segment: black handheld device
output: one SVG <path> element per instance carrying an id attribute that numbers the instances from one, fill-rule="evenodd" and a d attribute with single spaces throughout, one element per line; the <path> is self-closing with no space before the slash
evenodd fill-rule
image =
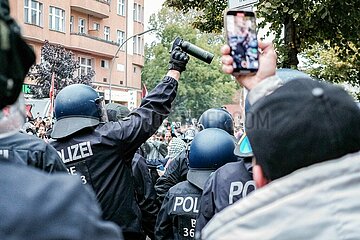
<path id="1" fill-rule="evenodd" d="M 176 47 L 178 46 L 185 52 L 198 59 L 210 64 L 214 56 L 215 55 L 211 53 L 187 41 L 186 41 L 179 37 L 176 37 L 171 48 L 170 52 Z"/>

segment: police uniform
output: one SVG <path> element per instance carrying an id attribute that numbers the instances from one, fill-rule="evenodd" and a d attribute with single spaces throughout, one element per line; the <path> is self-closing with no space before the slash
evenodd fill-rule
<path id="1" fill-rule="evenodd" d="M 154 231 L 156 219 L 159 209 L 159 207 L 156 201 L 156 194 L 150 173 L 144 157 L 137 153 L 136 152 L 132 161 L 132 168 L 134 179 L 134 184 L 137 202 L 140 208 L 142 215 L 142 227 L 145 233 L 150 239 L 154 239 Z"/>
<path id="2" fill-rule="evenodd" d="M 176 95 L 178 85 L 176 80 L 168 76 L 166 76 L 161 83 L 142 100 L 141 106 L 130 113 L 129 116 L 122 121 L 101 123 L 93 127 L 83 129 L 63 138 L 59 138 L 55 141 L 51 143 L 57 150 L 63 161 L 66 165 L 70 174 L 79 175 L 83 183 L 92 186 L 102 207 L 104 219 L 114 221 L 122 228 L 125 239 L 138 239 L 142 237 L 141 218 L 141 212 L 135 200 L 131 166 L 131 161 L 136 151 L 157 129 L 170 112 L 172 102 Z"/>
<path id="3" fill-rule="evenodd" d="M 200 233 L 202 229 L 210 220 L 214 215 L 235 202 L 249 194 L 251 192 L 255 190 L 255 184 L 252 177 L 252 169 L 251 162 L 245 162 L 243 160 L 236 162 L 228 163 L 218 169 L 212 174 L 210 176 L 205 185 L 199 209 L 199 214 L 197 218 L 196 231 L 196 238 L 200 238 Z"/>
<path id="4" fill-rule="evenodd" d="M 115 223 L 103 221 L 101 217 L 101 211 L 94 194 L 90 189 L 85 189 L 75 177 L 71 177 L 67 174 L 60 174 L 52 175 L 46 174 L 32 168 L 14 163 L 12 159 L 0 159 L 0 187 L 1 191 L 0 198 L 0 239 L 98 239 L 119 240 L 123 239 L 119 228 Z"/>
<path id="5" fill-rule="evenodd" d="M 164 174 L 158 178 L 155 185 L 155 189 L 157 196 L 158 201 L 160 205 L 161 205 L 169 189 L 178 183 L 179 183 L 186 180 L 187 175 L 188 171 L 188 160 L 186 155 L 186 151 L 184 150 L 181 154 L 170 162 Z"/>
<path id="6" fill-rule="evenodd" d="M 34 167 L 49 173 L 58 172 L 68 172 L 64 164 L 58 154 L 56 150 L 49 144 L 38 138 L 34 136 L 23 133 L 18 132 L 7 137 L 1 139 L 0 144 L 0 156 L 7 159 L 11 159 L 13 162 Z"/>
<path id="7" fill-rule="evenodd" d="M 189 182 L 190 181 L 183 181 L 170 188 L 166 195 L 158 215 L 156 223 L 155 232 L 155 236 L 157 240 L 166 239 L 176 239 L 174 240 L 183 239 L 194 239 L 195 233 L 196 218 L 199 212 L 199 205 L 201 198 L 202 190 Z"/>

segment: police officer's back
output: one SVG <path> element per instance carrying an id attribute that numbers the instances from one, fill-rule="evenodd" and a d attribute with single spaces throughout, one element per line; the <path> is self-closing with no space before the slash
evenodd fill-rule
<path id="1" fill-rule="evenodd" d="M 156 221 L 155 234 L 156 239 L 194 239 L 195 235 L 195 231 L 196 219 L 199 212 L 199 206 L 201 199 L 202 190 L 207 179 L 211 173 L 221 166 L 228 162 L 237 161 L 233 151 L 235 144 L 233 138 L 223 130 L 214 128 L 204 130 L 195 136 L 190 150 L 189 159 L 189 170 L 187 176 L 187 180 L 179 183 L 172 187 L 167 193 L 164 200 Z"/>
<path id="2" fill-rule="evenodd" d="M 190 129 L 184 134 L 183 139 L 187 144 L 187 150 L 178 156 L 170 163 L 163 176 L 159 177 L 156 182 L 155 188 L 159 201 L 161 204 L 167 192 L 171 187 L 180 182 L 185 180 L 188 170 L 188 151 L 191 146 L 191 142 L 198 132 L 198 130 L 202 131 L 201 130 L 209 128 L 218 128 L 223 130 L 233 136 L 234 132 L 234 124 L 233 119 L 230 113 L 224 109 L 220 108 L 210 108 L 202 113 L 199 119 L 199 129 Z"/>
<path id="3" fill-rule="evenodd" d="M 180 72 L 184 70 L 189 57 L 176 48 L 171 55 L 169 72 L 160 84 L 143 99 L 140 107 L 134 110 L 124 120 L 116 122 L 104 122 L 106 114 L 102 104 L 102 100 L 92 87 L 77 84 L 69 86 L 60 91 L 55 101 L 55 115 L 57 120 L 53 126 L 52 138 L 57 140 L 51 143 L 58 151 L 71 174 L 80 175 L 83 183 L 93 187 L 103 210 L 103 217 L 108 220 L 112 220 L 122 227 L 125 239 L 138 239 L 143 237 L 140 220 L 142 215 L 135 200 L 131 169 L 131 161 L 136 151 L 157 129 L 163 120 L 170 112 L 171 105 L 176 95 L 177 89 L 177 80 L 180 76 Z"/>
<path id="4" fill-rule="evenodd" d="M 196 231 L 196 239 L 200 239 L 201 231 L 214 215 L 235 202 L 246 196 L 256 189 L 252 174 L 252 157 L 253 155 L 251 147 L 245 132 L 234 150 L 234 154 L 239 158 L 240 161 L 228 163 L 216 170 L 209 178 L 205 184 L 199 209 L 199 214 L 197 218 Z"/>

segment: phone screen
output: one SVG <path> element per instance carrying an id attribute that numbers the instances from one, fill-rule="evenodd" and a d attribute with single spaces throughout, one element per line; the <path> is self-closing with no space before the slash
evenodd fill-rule
<path id="1" fill-rule="evenodd" d="M 228 11 L 226 15 L 226 25 L 227 37 L 228 43 L 231 49 L 231 55 L 234 60 L 233 66 L 234 68 L 234 72 L 254 72 L 258 70 L 259 64 L 258 44 L 257 37 L 256 20 L 255 16 L 253 12 L 237 11 Z"/>

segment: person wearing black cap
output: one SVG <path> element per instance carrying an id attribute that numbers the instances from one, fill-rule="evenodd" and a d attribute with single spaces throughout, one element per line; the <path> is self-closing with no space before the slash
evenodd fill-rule
<path id="1" fill-rule="evenodd" d="M 178 47 L 170 53 L 169 71 L 162 81 L 143 99 L 140 106 L 134 110 L 123 120 L 114 122 L 107 122 L 107 116 L 103 100 L 95 90 L 89 86 L 81 84 L 70 85 L 61 90 L 56 97 L 54 106 L 56 121 L 53 126 L 51 136 L 54 140 L 51 144 L 55 147 L 71 174 L 80 176 L 83 184 L 91 186 L 94 190 L 102 208 L 104 219 L 114 221 L 122 228 L 125 239 L 140 239 L 144 237 L 141 225 L 141 213 L 134 196 L 134 187 L 132 179 L 131 162 L 137 150 L 157 129 L 170 112 L 172 103 L 176 96 L 178 83 L 181 74 L 185 69 L 190 57 Z"/>
<path id="2" fill-rule="evenodd" d="M 166 239 L 194 239 L 195 233 L 196 218 L 199 211 L 199 204 L 201 200 L 201 196 L 204 185 L 210 174 L 223 165 L 227 163 L 236 161 L 237 159 L 233 152 L 234 151 L 235 143 L 233 139 L 228 133 L 221 129 L 211 128 L 202 131 L 196 135 L 192 143 L 189 155 L 189 170 L 187 174 L 187 180 L 179 183 L 169 189 L 166 195 L 157 218 L 155 230 L 155 236 L 157 240 Z"/>
<path id="3" fill-rule="evenodd" d="M 250 113 L 246 117 L 247 133 L 254 153 L 253 170 L 254 181 L 259 189 L 249 196 L 218 213 L 202 231 L 202 239 L 229 239 L 239 236 L 244 239 L 340 239 L 345 238 L 360 239 L 360 222 L 358 221 L 360 213 L 360 191 L 359 178 L 360 166 L 360 110 L 349 95 L 342 89 L 333 85 L 303 77 L 284 83 L 275 75 L 276 55 L 271 44 L 258 43 L 261 49 L 260 68 L 256 75 L 236 77 L 238 81 L 249 90 Z M 232 73 L 232 59 L 229 54 L 229 47 L 225 46 L 222 50 L 224 55 L 222 59 L 224 72 Z"/>
<path id="4" fill-rule="evenodd" d="M 251 163 L 253 155 L 249 141 L 245 133 L 244 133 L 238 143 L 234 151 L 239 160 L 235 162 L 230 162 L 219 168 L 212 174 L 210 176 L 205 184 L 202 194 L 199 209 L 199 213 L 196 220 L 195 239 L 201 239 L 201 231 L 204 227 L 211 219 L 215 214 L 221 211 L 228 206 L 243 198 L 256 189 L 252 176 L 252 163 Z"/>
<path id="5" fill-rule="evenodd" d="M 30 151 L 17 146 L 15 141 L 13 147 L 17 148 L 14 154 L 1 150 L 0 163 L 0 223 L 0 239 L 106 239 L 117 240 L 122 239 L 121 230 L 116 224 L 102 220 L 101 211 L 94 194 L 90 188 L 82 186 L 77 178 L 69 176 L 67 173 L 47 174 L 39 170 L 16 162 L 21 161 L 26 162 Z M 7 0 L 0 0 L 0 112 L 1 116 L 0 123 L 0 144 L 9 135 L 17 131 L 26 116 L 21 109 L 25 107 L 21 102 L 19 97 L 26 74 L 30 67 L 35 61 L 35 55 L 29 46 L 24 41 L 21 36 L 19 27 L 10 16 L 9 4 Z M 28 142 L 28 146 L 34 147 L 34 143 Z M 34 155 L 43 153 L 32 151 Z M 46 166 L 46 158 L 42 163 Z"/>

